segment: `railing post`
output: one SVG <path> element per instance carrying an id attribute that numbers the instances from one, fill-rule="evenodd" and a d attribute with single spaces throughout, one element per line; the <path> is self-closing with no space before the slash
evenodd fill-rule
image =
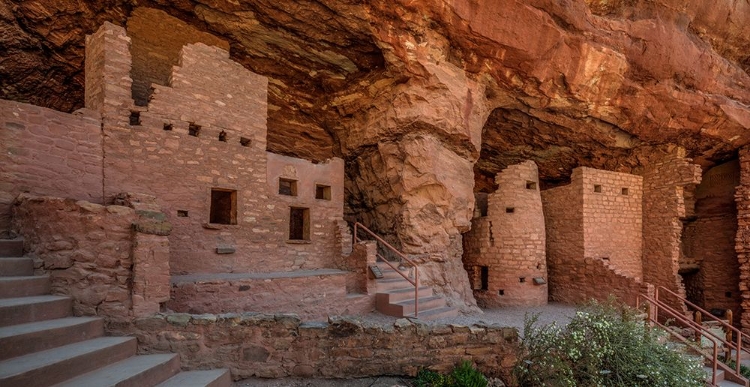
<path id="1" fill-rule="evenodd" d="M 700 311 L 696 311 L 694 315 L 694 319 L 695 323 L 699 326 L 702 326 L 702 314 Z M 701 340 L 702 335 L 701 331 L 696 331 L 695 336 L 696 334 L 696 341 L 700 342 Z"/>
<path id="2" fill-rule="evenodd" d="M 728 323 L 731 327 L 733 324 L 733 313 L 731 309 L 728 309 L 726 312 Z M 732 340 L 732 330 L 727 329 L 726 340 L 729 342 L 733 341 Z"/>
<path id="3" fill-rule="evenodd" d="M 419 273 L 418 269 L 414 266 L 413 266 L 415 273 L 415 318 L 419 317 L 418 316 L 418 311 L 419 307 L 418 303 L 419 297 L 418 298 L 419 280 Z"/>

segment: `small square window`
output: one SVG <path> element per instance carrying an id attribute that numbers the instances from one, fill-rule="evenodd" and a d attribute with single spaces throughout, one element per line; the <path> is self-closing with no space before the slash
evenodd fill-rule
<path id="1" fill-rule="evenodd" d="M 526 278 L 524 277 L 519 277 L 519 281 L 520 283 L 524 283 L 526 282 Z"/>
<path id="2" fill-rule="evenodd" d="M 330 186 L 322 185 L 316 185 L 316 189 L 315 194 L 316 199 L 327 200 L 331 200 L 331 188 Z"/>
<path id="3" fill-rule="evenodd" d="M 219 224 L 236 224 L 236 191 L 232 190 L 218 189 L 211 189 L 210 223 Z"/>
<path id="4" fill-rule="evenodd" d="M 293 196 L 297 196 L 297 181 L 295 180 L 280 178 L 279 181 L 279 189 L 278 193 L 281 195 Z"/>
<path id="5" fill-rule="evenodd" d="M 536 190 L 537 188 L 537 183 L 532 181 L 527 181 L 526 184 L 526 189 L 531 190 Z"/>
<path id="6" fill-rule="evenodd" d="M 245 147 L 249 147 L 251 144 L 251 139 L 244 137 L 240 137 L 240 142 L 241 146 Z"/>
<path id="7" fill-rule="evenodd" d="M 200 135 L 201 127 L 202 126 L 193 123 L 189 123 L 188 132 L 189 135 L 192 136 L 197 137 Z"/>
<path id="8" fill-rule="evenodd" d="M 188 211 L 186 210 L 177 210 L 177 217 L 188 217 Z"/>
<path id="9" fill-rule="evenodd" d="M 505 212 L 508 213 L 513 213 L 515 212 L 515 208 L 513 207 L 506 207 Z"/>
<path id="10" fill-rule="evenodd" d="M 163 130 L 168 131 L 172 131 L 173 129 L 173 125 L 168 123 L 165 123 L 163 126 Z"/>
<path id="11" fill-rule="evenodd" d="M 621 193 L 623 195 L 629 195 L 629 189 L 627 188 L 622 188 Z"/>
<path id="12" fill-rule="evenodd" d="M 129 119 L 129 124 L 132 126 L 139 126 L 141 125 L 140 112 L 136 111 L 131 111 Z"/>
<path id="13" fill-rule="evenodd" d="M 308 208 L 299 208 L 291 207 L 290 210 L 289 233 L 289 240 L 310 240 L 310 213 Z"/>
<path id="14" fill-rule="evenodd" d="M 600 185 L 594 185 L 594 192 L 599 193 L 603 192 L 602 191 L 602 186 Z"/>
<path id="15" fill-rule="evenodd" d="M 223 129 L 219 134 L 219 138 L 218 136 L 219 141 L 223 142 L 227 142 L 227 134 Z"/>

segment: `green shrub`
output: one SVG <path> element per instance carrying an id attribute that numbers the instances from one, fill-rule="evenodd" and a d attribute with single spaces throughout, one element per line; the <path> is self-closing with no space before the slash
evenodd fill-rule
<path id="1" fill-rule="evenodd" d="M 450 377 L 452 381 L 451 387 L 486 387 L 488 383 L 484 375 L 472 366 L 471 362 L 464 360 L 451 372 Z"/>
<path id="2" fill-rule="evenodd" d="M 418 372 L 413 384 L 416 387 L 486 387 L 488 383 L 484 375 L 473 367 L 471 362 L 464 360 L 457 366 L 453 370 L 450 374 L 444 375 L 427 369 L 423 369 Z"/>
<path id="3" fill-rule="evenodd" d="M 544 326 L 537 325 L 537 316 L 526 317 L 519 362 L 512 372 L 517 384 L 522 387 L 531 386 L 670 386 L 705 387 L 705 377 L 700 360 L 672 350 L 658 340 L 656 331 L 648 328 L 633 310 L 610 303 L 605 304 L 594 303 L 578 311 L 564 329 L 552 324 Z"/>

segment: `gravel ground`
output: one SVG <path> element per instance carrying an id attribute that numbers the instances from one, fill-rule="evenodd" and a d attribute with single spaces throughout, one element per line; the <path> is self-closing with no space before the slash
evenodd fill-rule
<path id="1" fill-rule="evenodd" d="M 424 322 L 431 325 L 444 324 L 472 325 L 479 323 L 490 325 L 494 324 L 507 327 L 516 327 L 521 335 L 522 333 L 525 315 L 539 314 L 538 323 L 545 324 L 555 322 L 559 325 L 567 324 L 575 311 L 575 307 L 570 305 L 553 303 L 543 306 L 535 307 L 510 307 L 491 309 L 486 309 L 481 313 L 439 319 Z M 272 379 L 251 378 L 235 382 L 233 387 L 380 387 L 409 386 L 409 379 L 396 377 L 379 377 L 375 378 L 349 379 L 310 379 L 294 378 Z M 358 317 L 364 324 L 392 324 L 398 319 L 375 312 L 368 315 Z"/>

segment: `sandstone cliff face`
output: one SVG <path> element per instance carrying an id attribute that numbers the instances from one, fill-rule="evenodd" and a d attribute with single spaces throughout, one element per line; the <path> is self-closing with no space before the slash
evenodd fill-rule
<path id="1" fill-rule="evenodd" d="M 233 59 L 255 72 L 269 77 L 269 150 L 319 161 L 335 155 L 347 159 L 348 212 L 398 242 L 408 252 L 428 255 L 424 269 L 431 280 L 457 299 L 472 302 L 460 261 L 460 233 L 468 229 L 473 205 L 472 188 L 492 192 L 491 177 L 503 168 L 529 158 L 537 162 L 543 185 L 565 181 L 574 167 L 583 166 L 635 173 L 662 155 L 671 144 L 682 145 L 704 167 L 729 158 L 750 139 L 750 5 L 746 0 L 694 1 L 648 0 L 441 0 L 367 2 L 332 0 L 277 1 L 259 0 L 112 0 L 105 2 L 89 0 L 0 0 L 0 48 L 6 53 L 0 62 L 0 97 L 71 111 L 83 105 L 83 37 L 105 21 L 130 26 L 142 6 L 157 9 L 228 42 Z"/>

